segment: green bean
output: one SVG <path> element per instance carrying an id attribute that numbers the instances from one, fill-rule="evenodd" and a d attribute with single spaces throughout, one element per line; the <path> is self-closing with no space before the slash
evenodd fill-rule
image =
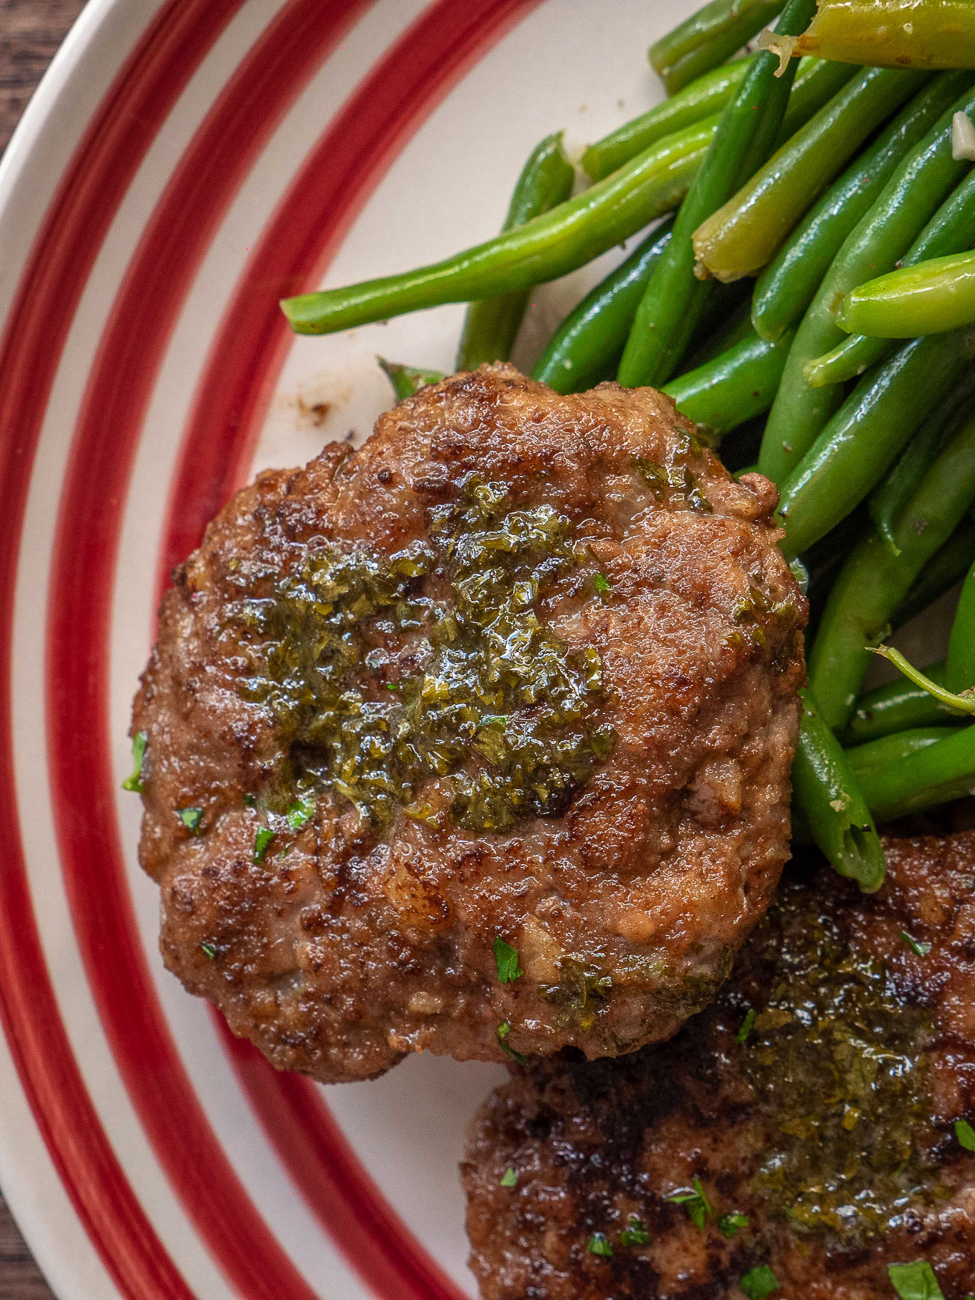
<path id="1" fill-rule="evenodd" d="M 975 560 L 975 520 L 965 519 L 948 540 L 935 553 L 912 584 L 891 619 L 891 626 L 894 631 L 925 611 L 965 576 L 969 567 Z"/>
<path id="2" fill-rule="evenodd" d="M 946 668 L 945 684 L 950 691 L 960 693 L 975 687 L 975 563 L 966 576 L 956 611 L 950 636 Z"/>
<path id="3" fill-rule="evenodd" d="M 937 76 L 921 91 L 833 185 L 795 229 L 757 281 L 753 302 L 753 323 L 761 336 L 773 342 L 785 329 L 797 323 L 808 308 L 842 243 L 870 208 L 906 154 L 915 146 L 957 96 L 957 83 Z"/>
<path id="4" fill-rule="evenodd" d="M 769 418 L 760 461 L 762 472 L 781 485 L 807 452 L 843 400 L 843 390 L 837 386 L 813 389 L 803 377 L 805 363 L 825 353 L 842 340 L 843 334 L 835 318 L 845 294 L 872 273 L 890 269 L 903 254 L 968 166 L 952 159 L 951 123 L 953 111 L 967 111 L 975 107 L 971 73 L 948 73 L 943 75 L 964 92 L 899 166 L 872 208 L 853 230 L 837 254 L 799 328 Z"/>
<path id="5" fill-rule="evenodd" d="M 715 135 L 719 118 L 713 117 L 665 138 L 609 177 L 522 226 L 430 266 L 349 286 L 285 299 L 281 306 L 294 332 L 320 334 L 342 330 L 448 302 L 468 301 L 521 289 L 564 275 L 622 241 L 680 202 Z"/>
<path id="6" fill-rule="evenodd" d="M 866 335 L 882 339 L 899 339 L 946 332 L 975 322 L 975 253 L 968 252 L 925 261 L 913 266 L 900 268 L 858 286 L 846 296 L 837 318 L 841 327 L 853 334 Z"/>
<path id="7" fill-rule="evenodd" d="M 581 160 L 583 169 L 592 181 L 601 180 L 667 135 L 686 128 L 722 110 L 737 90 L 753 61 L 752 55 L 709 71 L 682 90 L 589 146 Z"/>
<path id="8" fill-rule="evenodd" d="M 893 762 L 898 762 L 916 752 L 953 735 L 957 729 L 949 726 L 927 726 L 908 729 L 879 738 L 845 751 L 846 757 L 851 769 L 858 780 L 862 780 L 867 773 L 880 769 Z"/>
<path id="9" fill-rule="evenodd" d="M 912 437 L 891 469 L 870 495 L 869 508 L 871 519 L 880 536 L 896 551 L 894 531 L 901 513 L 943 444 L 956 429 L 960 420 L 967 417 L 975 400 L 975 367 L 969 367 L 943 401 L 931 413 Z"/>
<path id="10" fill-rule="evenodd" d="M 839 738 L 845 747 L 857 746 L 908 730 L 960 724 L 966 720 L 963 715 L 940 702 L 926 690 L 900 675 L 896 680 L 859 695 L 848 725 Z M 945 685 L 946 664 L 942 662 L 927 666 L 923 671 L 931 680 L 940 685 Z"/>
<path id="11" fill-rule="evenodd" d="M 776 79 L 777 59 L 772 54 L 757 55 L 739 89 L 722 114 L 715 139 L 678 212 L 670 245 L 651 277 L 639 307 L 619 366 L 618 381 L 625 386 L 661 385 L 671 377 L 684 354 L 709 292 L 709 285 L 695 276 L 692 235 L 701 222 L 721 205 L 751 172 L 763 163 L 782 120 L 791 86 L 789 69 L 781 79 Z M 788 33 L 804 24 L 814 10 L 815 0 L 788 0 L 779 25 Z"/>
<path id="12" fill-rule="evenodd" d="M 441 372 L 416 368 L 390 361 L 377 356 L 376 360 L 390 382 L 398 402 L 402 401 L 416 393 L 420 388 L 442 381 L 446 376 Z"/>
<path id="13" fill-rule="evenodd" d="M 921 3 L 899 0 L 823 0 L 813 21 L 795 45 L 795 53 L 817 52 L 824 57 L 893 67 L 916 66 L 941 68 L 970 67 L 975 43 L 975 13 L 969 0 L 925 0 Z"/>
<path id="14" fill-rule="evenodd" d="M 788 336 L 777 344 L 768 344 L 750 330 L 749 336 L 735 344 L 721 355 L 672 381 L 661 390 L 673 398 L 679 411 L 714 436 L 718 437 L 768 409 L 774 397 L 791 340 Z"/>
<path id="15" fill-rule="evenodd" d="M 798 221 L 877 126 L 895 112 L 929 80 L 928 74 L 869 68 L 861 70 L 732 197 L 700 225 L 693 237 L 697 262 L 719 280 L 728 281 L 757 274 L 767 264 Z"/>
<path id="16" fill-rule="evenodd" d="M 557 329 L 533 370 L 532 377 L 548 384 L 559 393 L 583 391 L 614 374 L 646 284 L 670 238 L 673 222 L 669 220 L 656 229 L 615 269 L 582 300 Z"/>
<path id="17" fill-rule="evenodd" d="M 789 557 L 801 553 L 829 531 L 861 501 L 884 474 L 931 409 L 946 397 L 970 360 L 974 340 L 970 331 L 960 330 L 950 334 L 912 340 L 882 366 L 868 373 L 822 432 L 782 489 L 780 513 L 787 532 L 782 546 Z"/>
<path id="18" fill-rule="evenodd" d="M 972 171 L 941 207 L 902 259 L 901 267 L 913 266 L 928 260 L 962 252 L 975 242 L 975 171 Z M 889 341 L 860 334 L 849 336 L 830 352 L 806 364 L 803 374 L 807 382 L 813 386 L 843 382 L 858 375 L 869 366 L 889 353 L 893 345 Z"/>
<path id="19" fill-rule="evenodd" d="M 561 132 L 545 137 L 531 153 L 517 180 L 502 229 L 502 233 L 519 227 L 568 199 L 571 194 L 576 172 L 563 151 Z M 473 370 L 483 363 L 508 360 L 530 296 L 530 288 L 472 302 L 467 310 L 456 361 L 456 370 Z"/>
<path id="20" fill-rule="evenodd" d="M 812 691 L 800 691 L 804 707 L 792 776 L 795 807 L 811 836 L 839 874 L 855 880 L 863 892 L 875 892 L 882 885 L 885 874 L 885 860 L 882 846 L 868 807 L 846 755 L 821 716 Z"/>
<path id="21" fill-rule="evenodd" d="M 673 94 L 702 74 L 724 62 L 778 15 L 784 6 L 784 0 L 712 0 L 653 44 L 648 51 L 648 59 L 665 84 L 668 94 Z"/>
<path id="22" fill-rule="evenodd" d="M 975 501 L 975 417 L 956 434 L 931 465 L 896 525 L 895 540 L 900 553 L 896 555 L 874 530 L 854 548 L 834 584 L 809 655 L 809 677 L 825 721 L 837 731 L 847 727 L 875 648 L 886 638 L 889 622 L 927 561 L 944 545 Z"/>
<path id="23" fill-rule="evenodd" d="M 950 729 L 950 734 L 936 743 L 911 750 L 908 743 L 903 752 L 883 766 L 867 770 L 860 776 L 860 787 L 877 821 L 887 821 L 910 814 L 971 794 L 975 785 L 975 725 L 970 724 L 963 727 Z"/>

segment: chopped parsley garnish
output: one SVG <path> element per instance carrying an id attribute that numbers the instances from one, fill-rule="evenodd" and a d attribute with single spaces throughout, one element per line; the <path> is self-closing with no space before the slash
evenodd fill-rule
<path id="1" fill-rule="evenodd" d="M 642 1246 L 648 1244 L 651 1239 L 650 1234 L 642 1221 L 636 1215 L 631 1215 L 627 1221 L 627 1226 L 622 1230 L 620 1239 L 623 1247 Z"/>
<path id="2" fill-rule="evenodd" d="M 888 1276 L 900 1300 L 944 1300 L 944 1296 L 932 1267 L 928 1262 L 919 1260 L 906 1264 L 888 1264 Z"/>
<path id="3" fill-rule="evenodd" d="M 198 835 L 203 813 L 202 808 L 191 807 L 183 809 L 177 810 L 177 815 L 179 819 L 192 835 Z"/>
<path id="4" fill-rule="evenodd" d="M 744 1045 L 748 1038 L 754 1026 L 757 1015 L 755 1008 L 750 1008 L 747 1012 L 741 1026 L 735 1035 L 735 1042 L 739 1045 Z"/>
<path id="5" fill-rule="evenodd" d="M 919 956 L 927 956 L 930 952 L 932 946 L 930 942 L 918 941 L 906 931 L 901 931 L 900 936 L 912 951 Z"/>
<path id="6" fill-rule="evenodd" d="M 287 810 L 287 820 L 291 831 L 298 831 L 309 821 L 313 818 L 315 811 L 315 802 L 303 799 L 291 804 Z"/>
<path id="7" fill-rule="evenodd" d="M 731 1212 L 721 1216 L 717 1221 L 717 1226 L 722 1235 L 727 1239 L 735 1237 L 738 1231 L 749 1226 L 749 1217 L 741 1212 Z"/>
<path id="8" fill-rule="evenodd" d="M 612 585 L 608 579 L 601 573 L 597 573 L 592 577 L 593 585 L 597 591 L 602 594 L 612 591 Z"/>
<path id="9" fill-rule="evenodd" d="M 521 977 L 524 973 L 520 966 L 518 953 L 516 949 L 508 944 L 500 935 L 495 937 L 493 949 L 497 967 L 498 977 L 501 983 L 510 983 Z"/>
<path id="10" fill-rule="evenodd" d="M 954 1130 L 957 1138 L 961 1146 L 966 1150 L 971 1152 L 975 1152 L 975 1130 L 969 1122 L 963 1118 L 956 1121 L 954 1125 Z"/>
<path id="11" fill-rule="evenodd" d="M 587 1249 L 588 1253 L 607 1258 L 613 1257 L 613 1248 L 607 1237 L 604 1233 L 596 1232 L 590 1237 Z"/>
<path id="12" fill-rule="evenodd" d="M 211 960 L 215 960 L 217 955 L 217 949 L 214 944 L 207 942 L 202 942 L 200 947 L 206 956 Z"/>
<path id="13" fill-rule="evenodd" d="M 527 1064 L 527 1058 L 507 1044 L 506 1040 L 511 1031 L 511 1026 L 509 1021 L 505 1020 L 498 1025 L 496 1032 L 498 1042 L 503 1051 L 514 1059 L 521 1065 Z"/>
<path id="14" fill-rule="evenodd" d="M 773 1270 L 767 1265 L 759 1265 L 752 1269 L 740 1279 L 739 1285 L 744 1294 L 751 1300 L 762 1300 L 780 1288 L 780 1284 Z"/>
<path id="15" fill-rule="evenodd" d="M 253 857 L 253 861 L 258 864 L 263 863 L 265 859 L 270 846 L 275 838 L 275 833 L 267 827 L 260 827 L 257 831 L 255 838 Z"/>
<path id="16" fill-rule="evenodd" d="M 131 775 L 123 781 L 122 788 L 127 791 L 142 793 L 144 788 L 141 778 L 141 773 L 147 741 L 147 732 L 141 731 L 134 736 L 132 749 L 134 770 Z"/>
<path id="17" fill-rule="evenodd" d="M 256 807 L 257 801 L 256 796 L 251 793 L 245 793 L 242 798 L 242 801 L 244 805 L 251 808 Z"/>
<path id="18" fill-rule="evenodd" d="M 511 1188 L 516 1186 L 518 1181 L 518 1174 L 510 1165 L 505 1171 L 500 1180 L 500 1186 L 507 1188 Z"/>
<path id="19" fill-rule="evenodd" d="M 663 1198 L 676 1204 L 683 1205 L 695 1226 L 701 1229 L 705 1228 L 706 1220 L 714 1218 L 712 1207 L 707 1199 L 699 1178 L 692 1179 L 694 1191 L 686 1190 L 671 1194 Z"/>
<path id="20" fill-rule="evenodd" d="M 402 689 L 402 682 L 386 682 L 385 685 L 385 689 L 392 691 L 397 691 Z"/>

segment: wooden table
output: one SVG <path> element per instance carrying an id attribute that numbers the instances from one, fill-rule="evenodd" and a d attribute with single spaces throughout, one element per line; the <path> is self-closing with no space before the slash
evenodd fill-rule
<path id="1" fill-rule="evenodd" d="M 0 152 L 4 146 L 43 72 L 83 5 L 83 0 L 0 0 Z M 32 1259 L 4 1203 L 0 1198 L 0 1300 L 53 1300 L 52 1294 Z"/>

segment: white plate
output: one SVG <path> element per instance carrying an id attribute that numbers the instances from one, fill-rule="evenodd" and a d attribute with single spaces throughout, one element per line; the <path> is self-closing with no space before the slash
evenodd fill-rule
<path id="1" fill-rule="evenodd" d="M 131 698 L 152 639 L 154 610 L 168 570 L 197 543 L 208 518 L 259 466 L 305 463 L 327 439 L 365 434 L 391 397 L 373 354 L 450 370 L 463 308 L 450 307 L 324 339 L 291 337 L 276 306 L 281 294 L 395 270 L 447 254 L 497 231 L 522 160 L 541 136 L 562 127 L 573 151 L 660 98 L 643 49 L 694 6 L 685 0 L 92 0 L 43 82 L 0 166 L 0 480 L 4 513 L 0 533 L 0 830 L 0 997 L 7 1044 L 0 1052 L 0 1180 L 43 1270 L 63 1300 L 254 1297 L 416 1300 L 472 1295 L 457 1167 L 467 1118 L 499 1074 L 495 1068 L 415 1057 L 376 1083 L 321 1089 L 296 1076 L 277 1075 L 164 971 L 157 952 L 157 891 L 136 866 L 139 800 L 119 790 L 130 761 L 126 736 Z M 537 293 L 525 347 L 528 351 L 615 255 Z"/>

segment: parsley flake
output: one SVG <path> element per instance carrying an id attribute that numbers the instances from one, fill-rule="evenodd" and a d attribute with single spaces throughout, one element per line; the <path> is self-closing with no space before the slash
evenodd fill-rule
<path id="1" fill-rule="evenodd" d="M 295 802 L 288 807 L 287 812 L 288 825 L 292 831 L 298 831 L 315 815 L 315 802 L 303 799 Z"/>
<path id="2" fill-rule="evenodd" d="M 587 1252 L 607 1259 L 613 1256 L 613 1248 L 607 1237 L 604 1233 L 596 1232 L 590 1238 L 587 1248 Z"/>
<path id="3" fill-rule="evenodd" d="M 516 949 L 508 944 L 501 936 L 496 936 L 493 946 L 493 950 L 497 967 L 498 977 L 501 983 L 510 983 L 521 977 L 524 973 L 520 966 L 519 955 Z"/>
<path id="4" fill-rule="evenodd" d="M 518 1182 L 518 1175 L 512 1166 L 508 1166 L 500 1180 L 500 1186 L 507 1188 L 512 1188 L 516 1186 Z"/>
<path id="5" fill-rule="evenodd" d="M 627 1221 L 627 1226 L 622 1230 L 620 1240 L 623 1247 L 642 1246 L 648 1244 L 651 1239 L 650 1234 L 642 1221 L 636 1215 L 630 1215 Z"/>
<path id="6" fill-rule="evenodd" d="M 245 806 L 251 808 L 256 807 L 257 801 L 255 794 L 250 793 L 245 793 L 242 797 L 242 801 Z"/>
<path id="7" fill-rule="evenodd" d="M 141 731 L 134 736 L 132 748 L 134 770 L 131 775 L 123 781 L 122 788 L 127 791 L 142 793 L 144 788 L 141 778 L 141 773 L 147 741 L 147 732 Z"/>
<path id="8" fill-rule="evenodd" d="M 748 1038 L 754 1026 L 757 1015 L 755 1008 L 749 1008 L 745 1016 L 741 1026 L 735 1035 L 735 1042 L 739 1045 L 744 1045 Z"/>
<path id="9" fill-rule="evenodd" d="M 963 1118 L 956 1121 L 954 1125 L 954 1130 L 957 1138 L 961 1146 L 966 1150 L 971 1152 L 975 1152 L 975 1130 L 969 1122 Z"/>
<path id="10" fill-rule="evenodd" d="M 932 944 L 929 942 L 918 941 L 906 931 L 901 931 L 900 936 L 912 951 L 919 956 L 927 956 L 931 950 Z"/>
<path id="11" fill-rule="evenodd" d="M 215 960 L 217 955 L 217 949 L 214 944 L 207 942 L 202 942 L 199 947 L 210 960 Z"/>
<path id="12" fill-rule="evenodd" d="M 592 577 L 593 585 L 597 592 L 604 594 L 612 591 L 612 585 L 608 579 L 601 573 L 597 573 Z"/>
<path id="13" fill-rule="evenodd" d="M 721 1216 L 717 1221 L 717 1226 L 721 1234 L 727 1239 L 732 1239 L 740 1229 L 749 1227 L 749 1217 L 741 1212 L 731 1212 Z"/>
<path id="14" fill-rule="evenodd" d="M 694 1191 L 685 1190 L 668 1195 L 664 1199 L 685 1207 L 690 1218 L 694 1225 L 700 1229 L 704 1229 L 707 1220 L 714 1218 L 712 1207 L 708 1201 L 699 1178 L 692 1179 Z"/>
<path id="15" fill-rule="evenodd" d="M 762 1300 L 780 1287 L 780 1283 L 772 1269 L 767 1265 L 759 1265 L 752 1269 L 740 1279 L 739 1286 L 749 1300 Z"/>
<path id="16" fill-rule="evenodd" d="M 503 1051 L 514 1059 L 518 1064 L 523 1065 L 527 1064 L 527 1058 L 522 1054 L 518 1052 L 505 1042 L 511 1031 L 511 1026 L 509 1021 L 505 1020 L 497 1026 L 496 1034 L 499 1045 Z"/>
<path id="17" fill-rule="evenodd" d="M 918 1260 L 907 1264 L 888 1264 L 888 1276 L 900 1300 L 944 1300 L 944 1296 L 932 1267 L 927 1261 Z"/>
<path id="18" fill-rule="evenodd" d="M 253 857 L 253 861 L 257 864 L 263 863 L 266 857 L 269 848 L 275 837 L 275 833 L 267 827 L 260 827 L 257 831 L 255 838 Z"/>
<path id="19" fill-rule="evenodd" d="M 183 809 L 177 810 L 177 815 L 179 819 L 192 835 L 198 835 L 203 813 L 201 808 L 190 807 Z"/>

